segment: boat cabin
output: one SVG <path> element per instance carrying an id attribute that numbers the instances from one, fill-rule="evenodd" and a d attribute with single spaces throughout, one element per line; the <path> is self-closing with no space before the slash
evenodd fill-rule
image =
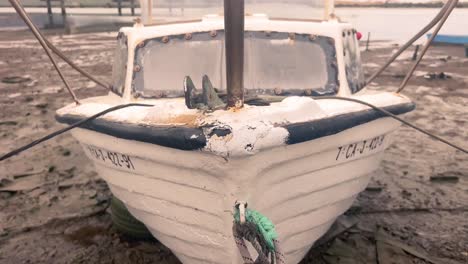
<path id="1" fill-rule="evenodd" d="M 341 23 L 336 18 L 324 19 L 306 19 L 272 18 L 264 14 L 253 14 L 245 16 L 244 46 L 244 91 L 246 98 L 260 95 L 275 96 L 328 96 L 333 95 L 348 96 L 359 91 L 364 83 L 358 42 L 355 30 L 347 23 Z M 196 87 L 202 87 L 202 77 L 207 75 L 218 95 L 226 94 L 226 65 L 224 19 L 222 15 L 206 15 L 201 20 L 151 25 L 137 23 L 132 27 L 122 28 L 119 33 L 114 62 L 112 91 L 128 100 L 140 98 L 171 98 L 184 97 L 184 78 L 189 75 Z"/>

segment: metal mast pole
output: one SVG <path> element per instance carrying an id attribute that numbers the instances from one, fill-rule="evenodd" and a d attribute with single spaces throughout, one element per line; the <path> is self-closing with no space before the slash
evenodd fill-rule
<path id="1" fill-rule="evenodd" d="M 245 12 L 244 0 L 224 0 L 224 13 L 225 31 L 226 65 L 227 93 L 227 104 L 228 108 L 239 108 L 243 107 L 244 101 L 243 73 L 244 55 L 244 10 Z"/>

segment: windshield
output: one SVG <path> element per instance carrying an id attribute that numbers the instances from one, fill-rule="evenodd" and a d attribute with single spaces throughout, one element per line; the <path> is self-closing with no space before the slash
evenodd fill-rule
<path id="1" fill-rule="evenodd" d="M 247 31 L 245 35 L 244 86 L 246 93 L 257 94 L 286 95 L 323 95 L 336 94 L 338 87 L 335 50 L 333 39 L 328 37 L 279 32 Z M 222 91 L 226 90 L 224 34 L 223 30 L 182 35 L 176 35 L 146 40 L 145 44 L 135 50 L 136 55 L 135 60 L 139 70 L 134 72 L 133 81 L 134 93 L 144 97 L 176 97 L 183 96 L 183 81 L 185 76 L 190 76 L 197 87 L 201 88 L 203 74 L 207 75 L 217 90 Z"/>
<path id="2" fill-rule="evenodd" d="M 156 24 L 177 21 L 187 21 L 201 19 L 204 15 L 213 14 L 223 14 L 223 0 L 140 0 L 140 4 L 142 9 L 142 21 L 146 24 Z M 267 15 L 272 18 L 307 19 L 323 19 L 324 13 L 324 2 L 328 0 L 245 0 L 245 10 L 246 14 L 262 13 Z"/>

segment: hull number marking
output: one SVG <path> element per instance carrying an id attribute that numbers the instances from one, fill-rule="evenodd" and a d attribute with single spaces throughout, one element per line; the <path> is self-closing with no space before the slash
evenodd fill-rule
<path id="1" fill-rule="evenodd" d="M 101 149 L 93 146 L 85 145 L 85 149 L 91 154 L 91 156 L 106 163 L 109 163 L 116 167 L 125 168 L 129 169 L 134 170 L 135 168 L 131 160 L 130 156 L 123 154 L 115 152 L 113 152 Z"/>
<path id="2" fill-rule="evenodd" d="M 360 156 L 364 154 L 372 151 L 378 149 L 376 148 L 382 147 L 384 139 L 385 139 L 385 135 L 381 135 L 371 139 L 365 140 L 359 142 L 346 145 L 338 147 L 338 152 L 336 157 L 336 161 L 341 160 L 345 160 Z"/>

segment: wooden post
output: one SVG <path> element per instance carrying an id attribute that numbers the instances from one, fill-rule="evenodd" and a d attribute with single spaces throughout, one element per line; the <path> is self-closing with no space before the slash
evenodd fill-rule
<path id="1" fill-rule="evenodd" d="M 52 28 L 54 24 L 53 17 L 52 9 L 51 0 L 46 0 L 47 7 L 47 11 L 49 20 L 49 26 L 50 24 Z"/>
<path id="2" fill-rule="evenodd" d="M 366 51 L 370 51 L 369 50 L 370 34 L 372 33 L 368 32 L 368 37 L 366 43 Z"/>
<path id="3" fill-rule="evenodd" d="M 65 0 L 60 0 L 61 10 L 62 15 L 63 19 L 63 23 L 65 24 L 65 18 L 66 14 L 65 5 Z"/>
<path id="4" fill-rule="evenodd" d="M 130 0 L 131 8 L 131 15 L 134 16 L 135 16 L 135 0 Z"/>
<path id="5" fill-rule="evenodd" d="M 412 58 L 412 59 L 414 62 L 417 58 L 420 45 L 416 45 Z"/>
<path id="6" fill-rule="evenodd" d="M 122 0 L 118 0 L 118 12 L 119 16 L 122 16 Z"/>

